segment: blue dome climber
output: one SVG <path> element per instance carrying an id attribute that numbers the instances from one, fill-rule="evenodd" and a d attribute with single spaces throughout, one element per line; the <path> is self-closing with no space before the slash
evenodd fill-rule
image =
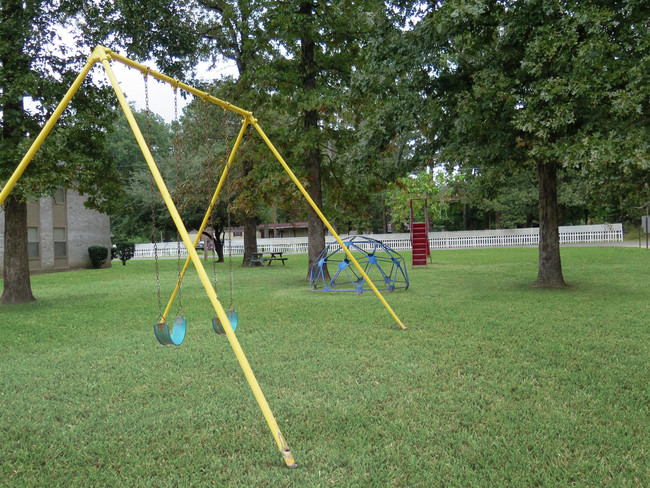
<path id="1" fill-rule="evenodd" d="M 363 236 L 352 236 L 343 240 L 343 243 L 353 255 L 361 267 L 378 289 L 391 292 L 396 289 L 408 289 L 409 283 L 405 262 L 401 255 L 380 241 Z M 312 291 L 347 292 L 355 292 L 359 294 L 371 289 L 359 271 L 352 263 L 338 242 L 334 242 L 327 245 L 312 266 L 310 273 L 310 284 Z"/>

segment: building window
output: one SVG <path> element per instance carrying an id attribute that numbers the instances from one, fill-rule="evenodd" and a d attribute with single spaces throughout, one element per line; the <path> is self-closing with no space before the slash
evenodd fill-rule
<path id="1" fill-rule="evenodd" d="M 63 258 L 67 257 L 67 247 L 66 228 L 56 228 L 56 226 L 53 230 L 54 250 L 54 258 Z"/>
<path id="2" fill-rule="evenodd" d="M 53 204 L 59 205 L 64 204 L 65 204 L 65 189 L 63 188 L 57 188 L 54 193 L 53 198 Z"/>
<path id="3" fill-rule="evenodd" d="M 235 237 L 241 237 L 243 236 L 243 232 L 241 231 L 233 231 L 232 235 Z"/>
<path id="4" fill-rule="evenodd" d="M 39 242 L 39 231 L 38 227 L 28 227 L 28 259 L 38 259 L 40 255 Z"/>

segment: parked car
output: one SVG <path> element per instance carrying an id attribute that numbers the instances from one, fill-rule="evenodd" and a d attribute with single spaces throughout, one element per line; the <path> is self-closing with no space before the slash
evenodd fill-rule
<path id="1" fill-rule="evenodd" d="M 196 246 L 196 250 L 204 250 L 205 248 L 205 242 L 203 241 L 199 241 Z M 214 248 L 214 243 L 210 242 L 208 242 L 208 250 L 213 250 Z"/>

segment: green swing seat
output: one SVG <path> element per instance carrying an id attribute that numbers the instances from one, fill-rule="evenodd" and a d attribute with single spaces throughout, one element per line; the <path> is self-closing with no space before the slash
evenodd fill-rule
<path id="1" fill-rule="evenodd" d="M 236 330 L 238 323 L 238 315 L 237 311 L 233 309 L 229 309 L 226 313 L 231 324 L 233 331 L 237 331 Z M 215 331 L 218 335 L 222 335 L 226 333 L 221 322 L 220 318 L 213 318 L 212 321 L 213 327 Z"/>
<path id="2" fill-rule="evenodd" d="M 172 332 L 170 334 L 169 325 L 165 322 L 159 322 L 154 325 L 154 331 L 156 338 L 161 345 L 171 345 L 180 346 L 184 339 L 186 332 L 186 321 L 185 317 L 176 317 L 174 321 Z"/>

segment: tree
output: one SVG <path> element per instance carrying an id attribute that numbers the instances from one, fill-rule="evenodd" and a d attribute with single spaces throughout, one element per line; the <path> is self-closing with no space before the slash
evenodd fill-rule
<path id="1" fill-rule="evenodd" d="M 186 109 L 175 129 L 174 145 L 177 150 L 180 169 L 176 190 L 173 194 L 174 199 L 179 202 L 179 208 L 186 225 L 197 229 L 201 226 L 210 202 L 226 164 L 236 132 L 239 128 L 231 116 L 221 108 L 196 98 Z M 219 263 L 224 261 L 224 232 L 228 225 L 237 223 L 232 217 L 233 191 L 233 181 L 237 176 L 237 171 L 231 168 L 225 185 L 208 221 L 208 227 L 202 233 L 214 242 Z M 206 90 L 213 92 L 212 87 L 218 91 L 220 84 L 215 84 Z"/>
<path id="2" fill-rule="evenodd" d="M 135 254 L 135 244 L 130 242 L 117 242 L 113 250 L 112 257 L 117 257 L 122 263 L 125 267 L 127 261 L 133 258 Z"/>
<path id="3" fill-rule="evenodd" d="M 375 190 L 379 182 L 374 178 L 358 178 L 350 159 L 340 156 L 351 139 L 356 122 L 351 118 L 363 113 L 362 109 L 353 111 L 349 102 L 350 79 L 363 61 L 361 47 L 376 25 L 385 26 L 385 7 L 375 2 L 289 2 L 277 4 L 251 0 L 223 0 L 219 1 L 197 1 L 202 8 L 200 33 L 212 58 L 225 58 L 235 61 L 240 76 L 226 92 L 242 107 L 255 107 L 256 114 L 272 111 L 275 120 L 282 121 L 271 129 L 285 136 L 272 139 L 292 141 L 283 152 L 297 173 L 307 182 L 306 186 L 313 200 L 330 215 L 343 218 L 343 210 L 357 209 L 359 200 L 369 204 L 369 188 Z M 250 188 L 283 188 L 284 184 L 281 173 L 270 174 L 261 168 L 261 151 L 257 151 L 251 138 L 242 154 L 254 154 L 255 160 L 242 158 L 242 180 L 248 184 L 238 192 L 234 205 L 243 217 L 245 243 L 244 266 L 256 248 L 254 233 L 260 211 L 264 210 L 259 199 L 250 194 Z M 310 254 L 313 260 L 324 246 L 324 226 L 314 211 L 307 207 L 310 230 Z M 267 192 L 262 197 L 263 203 L 277 206 L 288 200 L 275 198 Z M 327 201 L 323 194 L 323 181 L 330 184 L 331 198 Z M 254 185 L 260 181 L 262 177 L 265 185 Z"/>
<path id="4" fill-rule="evenodd" d="M 222 57 L 235 62 L 239 75 L 234 85 L 229 87 L 228 93 L 238 100 L 240 106 L 258 105 L 261 93 L 257 88 L 257 83 L 253 80 L 260 63 L 266 58 L 270 48 L 266 24 L 266 15 L 269 7 L 268 2 L 251 0 L 223 0 L 209 1 L 199 0 L 198 3 L 206 12 L 200 32 L 214 58 Z M 259 219 L 256 209 L 251 205 L 241 205 L 242 199 L 240 198 L 239 204 L 244 230 L 244 254 L 241 266 L 249 266 L 252 255 L 257 252 L 256 229 Z M 256 167 L 256 162 L 250 158 L 244 157 L 241 162 L 242 174 L 239 181 L 249 180 Z"/>
<path id="5" fill-rule="evenodd" d="M 32 2 L 4 1 L 0 6 L 0 108 L 2 115 L 0 150 L 0 180 L 6 181 L 16 167 L 43 123 L 49 116 L 80 68 L 83 57 L 63 47 L 55 49 L 53 45 L 59 37 L 58 30 L 80 7 L 76 2 Z M 89 197 L 87 204 L 102 209 L 108 208 L 117 187 L 117 178 L 103 150 L 104 133 L 99 129 L 107 124 L 111 115 L 101 97 L 102 90 L 86 83 L 76 97 L 74 108 L 64 115 L 47 143 L 33 161 L 4 205 L 5 229 L 4 289 L 0 304 L 21 303 L 34 300 L 30 284 L 27 249 L 26 200 L 53 193 L 57 186 L 75 187 Z"/>
<path id="6" fill-rule="evenodd" d="M 457 175 L 450 175 L 443 172 L 432 173 L 422 172 L 416 175 L 399 178 L 390 188 L 388 192 L 387 205 L 390 211 L 392 222 L 405 229 L 410 224 L 411 204 L 411 199 L 427 199 L 427 211 L 431 221 L 437 218 L 441 220 L 448 210 L 452 199 L 453 186 L 458 179 Z M 413 207 L 415 220 L 421 222 L 425 220 L 425 214 L 424 201 L 419 204 L 415 201 Z"/>
<path id="7" fill-rule="evenodd" d="M 524 165 L 509 167 L 505 165 L 487 165 L 479 168 L 464 168 L 463 173 L 463 183 L 464 223 L 463 228 L 503 228 L 532 227 L 538 224 L 538 197 L 536 177 L 530 165 Z"/>
<path id="8" fill-rule="evenodd" d="M 61 2 L 46 1 L 24 2 L 9 0 L 0 4 L 0 90 L 0 108 L 3 112 L 0 148 L 0 179 L 6 180 L 16 167 L 35 136 L 78 73 L 95 45 L 101 43 L 118 51 L 123 48 L 137 56 L 159 55 L 163 66 L 167 72 L 181 76 L 181 69 L 197 50 L 185 5 L 156 0 L 141 2 L 83 2 L 76 0 Z M 104 149 L 105 134 L 114 113 L 110 109 L 115 102 L 106 86 L 95 87 L 87 80 L 5 203 L 5 235 L 4 290 L 0 304 L 20 303 L 33 300 L 27 258 L 26 199 L 50 194 L 57 186 L 74 187 L 87 197 L 87 205 L 100 210 L 108 211 L 119 190 L 119 179 Z M 72 47 L 61 39 L 59 31 L 73 23 L 80 27 Z M 165 28 L 157 28 L 156 22 L 164 22 Z"/>
<path id="9" fill-rule="evenodd" d="M 422 172 L 430 162 L 432 156 L 423 145 L 421 127 L 427 122 L 426 101 L 421 92 L 422 78 L 427 76 L 414 67 L 413 62 L 420 54 L 422 47 L 416 44 L 410 26 L 417 17 L 417 2 L 399 2 L 373 5 L 365 2 L 362 16 L 354 19 L 358 25 L 357 37 L 358 53 L 352 60 L 348 83 L 341 85 L 338 111 L 334 118 L 336 131 L 329 132 L 336 144 L 328 146 L 324 155 L 327 169 L 324 173 L 326 207 L 337 220 L 360 230 L 387 231 L 388 192 L 384 191 L 397 180 L 410 174 Z"/>
<path id="10" fill-rule="evenodd" d="M 299 162 L 302 166 L 301 174 L 307 178 L 307 190 L 312 200 L 321 208 L 325 205 L 322 181 L 332 178 L 339 170 L 342 160 L 336 156 L 343 150 L 341 136 L 350 130 L 346 124 L 354 122 L 349 119 L 349 92 L 352 75 L 361 60 L 361 40 L 370 33 L 377 16 L 385 15 L 384 4 L 370 1 L 347 2 L 336 1 L 294 1 L 281 3 L 269 11 L 271 31 L 275 33 L 273 42 L 279 49 L 265 76 L 269 89 L 278 94 L 273 100 L 283 103 L 286 111 L 293 119 L 292 130 L 293 151 L 289 156 L 290 160 Z M 308 208 L 308 261 L 307 280 L 312 264 L 325 246 L 325 228 L 313 208 Z"/>
<path id="11" fill-rule="evenodd" d="M 421 42 L 433 46 L 419 63 L 430 73 L 424 89 L 431 96 L 430 111 L 432 117 L 426 136 L 439 161 L 468 167 L 532 165 L 537 173 L 540 229 L 539 263 L 537 284 L 541 286 L 564 286 L 559 248 L 557 183 L 560 168 L 593 165 L 603 153 L 613 156 L 612 160 L 626 168 L 647 166 L 647 158 L 633 149 L 648 142 L 648 78 L 638 70 L 639 60 L 648 59 L 648 5 L 643 2 L 562 1 L 551 3 L 540 0 L 508 3 L 491 0 L 468 2 L 452 0 L 430 4 L 429 12 L 416 29 Z M 627 136 L 633 138 L 633 144 L 623 143 Z"/>

